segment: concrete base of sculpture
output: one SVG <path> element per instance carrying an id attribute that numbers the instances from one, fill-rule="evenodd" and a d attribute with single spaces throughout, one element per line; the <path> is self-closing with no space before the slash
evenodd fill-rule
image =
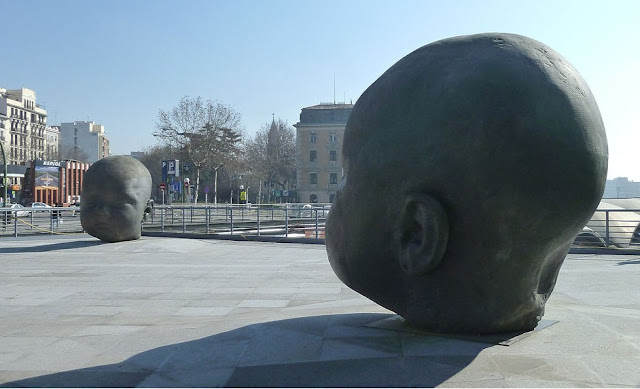
<path id="1" fill-rule="evenodd" d="M 365 325 L 372 328 L 377 328 L 405 332 L 418 335 L 429 336 L 438 336 L 469 341 L 499 345 L 508 346 L 513 344 L 532 335 L 537 332 L 541 331 L 558 322 L 557 320 L 552 320 L 542 319 L 533 330 L 491 334 L 483 335 L 475 335 L 436 333 L 422 330 L 411 326 L 405 319 L 398 315 L 388 317 Z"/>

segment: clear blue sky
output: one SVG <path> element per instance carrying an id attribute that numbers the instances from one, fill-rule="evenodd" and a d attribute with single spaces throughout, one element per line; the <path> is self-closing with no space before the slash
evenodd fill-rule
<path id="1" fill-rule="evenodd" d="M 270 1 L 46 0 L 25 1 L 1 0 L 3 38 L 0 86 L 10 89 L 25 87 L 36 90 L 38 103 L 45 103 L 51 125 L 76 120 L 91 120 L 104 125 L 114 154 L 125 154 L 157 144 L 151 134 L 159 109 L 171 109 L 183 95 L 199 96 L 233 106 L 242 115 L 246 133 L 250 136 L 275 115 L 293 124 L 298 121 L 301 108 L 334 100 L 334 73 L 336 101 L 356 101 L 360 94 L 392 64 L 418 47 L 445 37 L 484 32 L 509 32 L 525 35 L 549 45 L 568 59 L 587 80 L 599 104 L 607 130 L 610 150 L 609 177 L 625 176 L 640 182 L 640 166 L 637 162 L 640 134 L 636 112 L 640 111 L 640 1 L 454 1 L 379 1 L 311 0 Z"/>

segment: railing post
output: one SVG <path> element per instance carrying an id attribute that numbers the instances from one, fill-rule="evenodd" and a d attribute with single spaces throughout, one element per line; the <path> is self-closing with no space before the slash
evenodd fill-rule
<path id="1" fill-rule="evenodd" d="M 161 210 L 161 232 L 164 232 L 164 218 L 166 209 L 163 207 Z"/>
<path id="2" fill-rule="evenodd" d="M 54 233 L 54 226 L 53 211 L 49 211 L 50 221 L 50 230 L 51 230 L 50 234 L 53 235 Z"/>
<path id="3" fill-rule="evenodd" d="M 233 235 L 233 207 L 231 207 L 227 210 L 229 211 L 230 227 L 230 234 Z"/>
<path id="4" fill-rule="evenodd" d="M 605 212 L 606 223 L 605 232 L 605 242 L 607 247 L 611 246 L 610 245 L 610 228 L 609 230 L 610 223 L 609 216 L 609 212 L 607 209 Z"/>
<path id="5" fill-rule="evenodd" d="M 18 237 L 18 231 L 17 218 L 17 214 L 16 212 L 16 217 L 14 217 L 14 237 Z"/>
<path id="6" fill-rule="evenodd" d="M 193 216 L 194 208 L 193 204 L 190 208 L 190 222 L 193 223 Z"/>
<path id="7" fill-rule="evenodd" d="M 289 206 L 285 205 L 285 237 L 288 237 L 288 207 Z"/>
<path id="8" fill-rule="evenodd" d="M 208 206 L 204 209 L 206 210 L 205 217 L 206 229 L 206 233 L 209 234 L 210 230 L 210 220 L 211 216 L 210 214 L 211 208 L 212 207 Z"/>
<path id="9" fill-rule="evenodd" d="M 316 208 L 315 213 L 315 238 L 318 239 L 318 232 L 319 234 L 318 228 L 319 230 L 318 223 L 318 211 Z"/>
<path id="10" fill-rule="evenodd" d="M 183 226 L 182 232 L 184 233 L 186 232 L 186 228 L 185 211 L 185 207 L 181 208 L 182 214 L 182 228 Z"/>
<path id="11" fill-rule="evenodd" d="M 257 211 L 257 236 L 260 236 L 260 209 L 258 206 Z"/>

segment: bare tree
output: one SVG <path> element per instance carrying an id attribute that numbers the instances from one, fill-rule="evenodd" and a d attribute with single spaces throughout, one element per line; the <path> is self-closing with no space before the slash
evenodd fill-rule
<path id="1" fill-rule="evenodd" d="M 143 155 L 137 159 L 142 163 L 143 163 L 150 173 L 152 178 L 152 195 L 157 201 L 162 198 L 162 194 L 159 188 L 160 184 L 163 182 L 162 177 L 162 162 L 167 152 L 166 147 L 154 146 L 146 149 Z"/>
<path id="2" fill-rule="evenodd" d="M 245 145 L 246 162 L 252 174 L 260 178 L 260 182 L 265 181 L 268 183 L 270 188 L 290 189 L 294 186 L 296 178 L 296 172 L 295 155 L 296 151 L 295 130 L 279 117 L 277 121 L 274 119 L 271 124 L 266 123 L 256 134 L 254 138 L 247 141 Z M 269 201 L 271 191 L 269 191 Z"/>
<path id="3" fill-rule="evenodd" d="M 216 101 L 203 101 L 201 97 L 193 98 L 186 96 L 180 100 L 177 106 L 169 111 L 159 110 L 156 128 L 153 134 L 162 140 L 165 145 L 177 146 L 186 153 L 185 158 L 193 162 L 196 173 L 195 196 L 194 200 L 197 204 L 200 185 L 200 169 L 213 169 L 232 160 L 237 159 L 239 154 L 239 145 L 243 130 L 241 123 L 241 115 L 231 107 Z"/>
<path id="4" fill-rule="evenodd" d="M 89 157 L 88 153 L 81 148 L 77 146 L 67 145 L 60 145 L 58 151 L 58 160 L 74 160 L 82 162 L 89 162 Z"/>

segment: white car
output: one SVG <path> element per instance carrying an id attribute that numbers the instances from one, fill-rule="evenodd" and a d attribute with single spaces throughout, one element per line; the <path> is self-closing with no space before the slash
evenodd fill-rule
<path id="1" fill-rule="evenodd" d="M 1 213 L 2 218 L 6 218 L 9 219 L 13 217 L 24 217 L 29 215 L 29 211 L 24 208 L 25 207 L 20 204 L 10 204 L 6 207 L 2 207 L 2 215 Z"/>
<path id="2" fill-rule="evenodd" d="M 11 204 L 10 206 L 13 211 L 14 211 L 14 215 L 17 217 L 24 217 L 29 215 L 29 213 L 22 204 Z"/>
<path id="3" fill-rule="evenodd" d="M 32 208 L 51 208 L 51 206 L 45 203 L 39 202 L 34 202 L 29 206 Z"/>

